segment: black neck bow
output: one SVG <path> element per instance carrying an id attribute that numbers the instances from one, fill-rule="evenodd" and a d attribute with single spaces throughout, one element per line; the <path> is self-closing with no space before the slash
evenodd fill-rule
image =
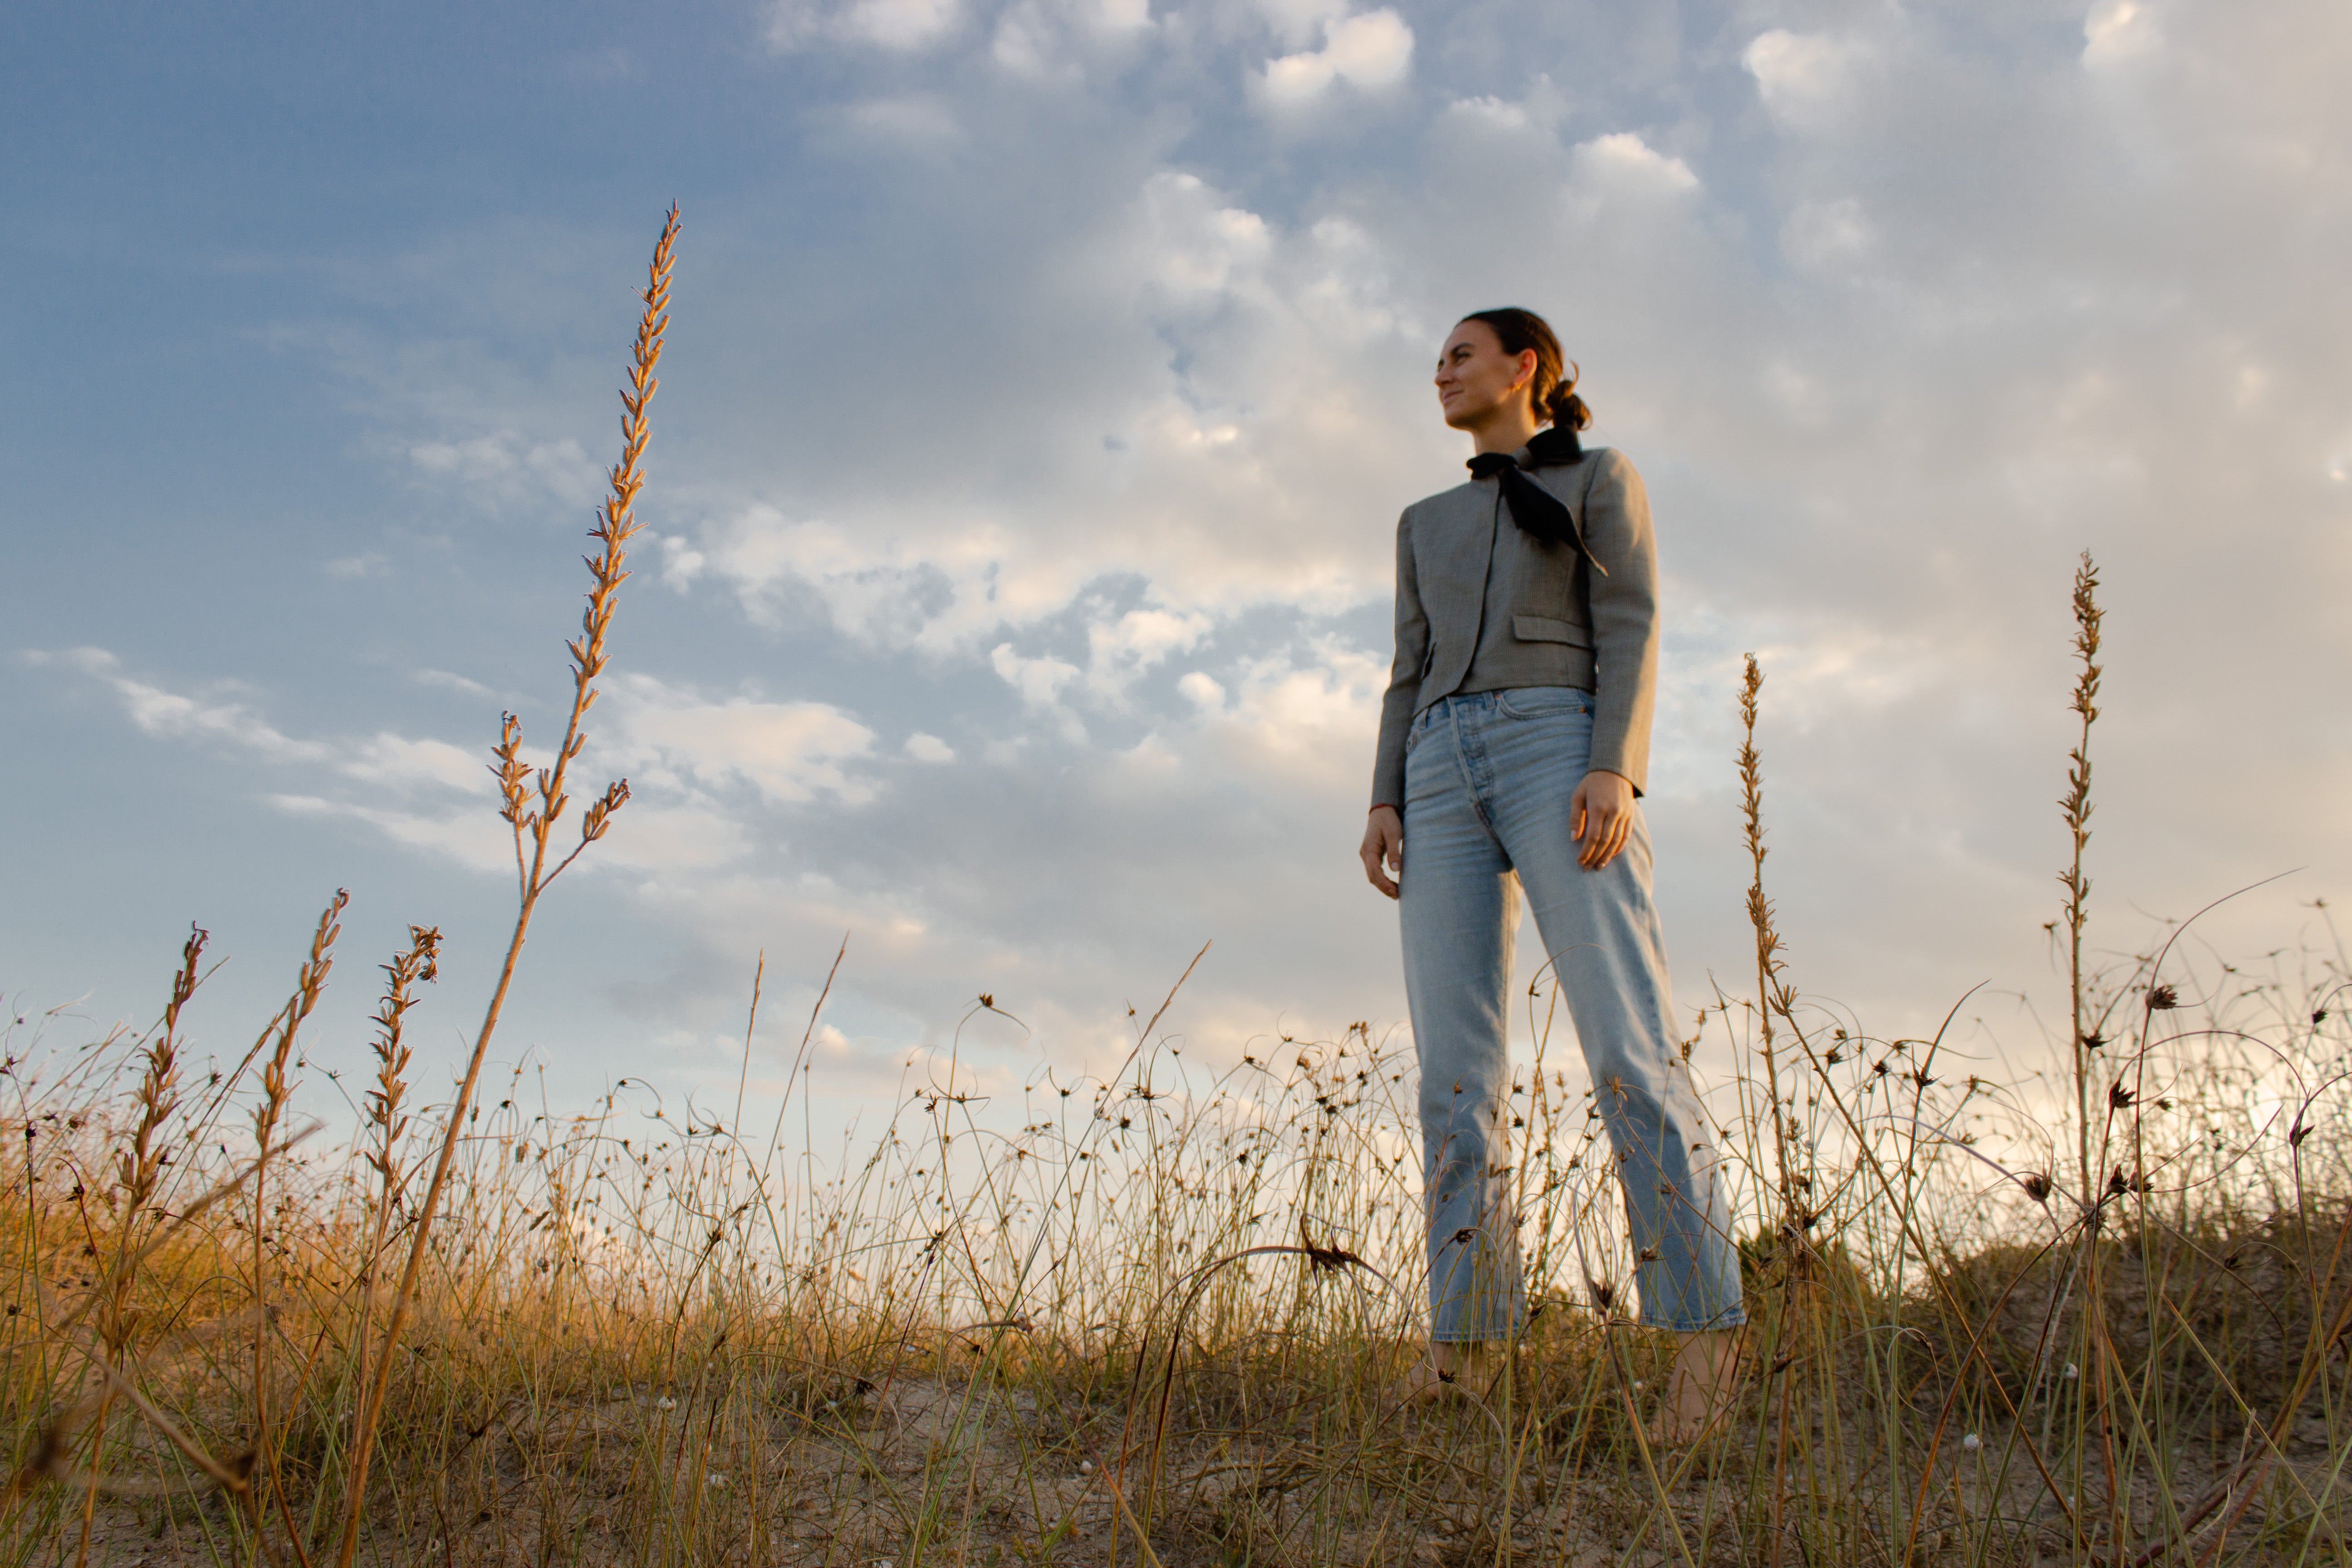
<path id="1" fill-rule="evenodd" d="M 1466 464 L 1475 479 L 1498 479 L 1502 497 L 1517 526 L 1528 536 L 1547 545 L 1569 544 L 1596 574 L 1607 574 L 1585 547 L 1574 518 L 1567 507 L 1549 491 L 1528 479 L 1518 459 L 1512 453 L 1487 452 L 1476 455 Z M 1526 468 L 1574 465 L 1584 457 L 1575 432 L 1552 426 L 1540 432 L 1528 443 Z"/>

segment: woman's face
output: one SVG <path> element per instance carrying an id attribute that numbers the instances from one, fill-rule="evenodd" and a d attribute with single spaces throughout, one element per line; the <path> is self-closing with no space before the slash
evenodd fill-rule
<path id="1" fill-rule="evenodd" d="M 1506 354 L 1493 329 L 1484 321 L 1465 321 L 1456 326 L 1441 353 L 1434 378 L 1444 423 L 1456 429 L 1475 430 L 1522 395 L 1533 377 L 1538 355 L 1530 349 L 1515 355 Z"/>

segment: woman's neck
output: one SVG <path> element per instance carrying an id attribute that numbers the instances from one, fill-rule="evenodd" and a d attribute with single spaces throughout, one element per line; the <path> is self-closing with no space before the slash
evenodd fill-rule
<path id="1" fill-rule="evenodd" d="M 1509 454 L 1527 445 L 1540 427 L 1530 409 L 1524 402 L 1514 400 L 1472 428 L 1475 443 L 1475 454 L 1496 452 Z"/>

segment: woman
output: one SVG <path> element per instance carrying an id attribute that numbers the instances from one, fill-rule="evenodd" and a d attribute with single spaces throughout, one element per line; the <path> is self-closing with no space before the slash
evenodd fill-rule
<path id="1" fill-rule="evenodd" d="M 1651 848 L 1641 814 L 1658 647 L 1654 549 L 1644 489 L 1631 463 L 1610 448 L 1582 451 L 1575 433 L 1591 423 L 1551 329 L 1533 312 L 1506 308 L 1465 317 L 1442 350 L 1434 381 L 1445 424 L 1475 437 L 1470 481 L 1408 507 L 1398 524 L 1395 663 L 1383 707 L 1362 864 L 1371 885 L 1400 902 L 1407 987 L 1420 1063 L 1432 1313 L 1431 1348 L 1408 1380 L 1416 1396 L 1491 1378 L 1525 1319 L 1508 1134 L 1507 1005 L 1522 889 L 1563 989 L 1620 1167 L 1643 1323 L 1683 1334 L 1658 1435 L 1686 1441 L 1703 1426 L 1733 1373 L 1733 1331 L 1743 1321 L 1738 1264 L 1710 1131 L 1675 1038 L 1664 946 L 1651 895 Z"/>

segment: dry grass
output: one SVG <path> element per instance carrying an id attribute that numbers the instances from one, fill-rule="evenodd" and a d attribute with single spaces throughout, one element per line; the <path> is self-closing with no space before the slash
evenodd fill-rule
<path id="1" fill-rule="evenodd" d="M 1768 895 L 1757 667 L 1740 698 L 1758 988 L 1700 1016 L 1753 1070 L 1727 1089 L 1751 1313 L 1736 1405 L 1695 1448 L 1654 1451 L 1639 1419 L 1669 1349 L 1626 1321 L 1627 1258 L 1599 1122 L 1553 1032 L 1557 995 L 1528 995 L 1535 1058 L 1514 1091 L 1531 1324 L 1497 1385 L 1446 1408 L 1401 1410 L 1391 1382 L 1416 1347 L 1421 1230 L 1410 1056 L 1360 1024 L 1335 1039 L 1256 1042 L 1232 1072 L 1201 1072 L 1147 1022 L 1108 1081 L 1035 1082 L 1016 1130 L 949 1071 L 829 1174 L 779 1134 L 667 1111 L 627 1083 L 580 1113 L 531 1105 L 519 1073 L 493 1103 L 481 1078 L 538 898 L 627 799 L 614 784 L 555 842 L 625 569 L 667 304 L 673 212 L 650 268 L 612 497 L 600 518 L 569 729 L 548 771 L 527 769 L 510 717 L 494 753 L 517 851 L 518 921 L 497 989 L 452 1101 L 412 1111 L 404 1016 L 434 978 L 439 934 L 421 928 L 384 968 L 373 1079 L 338 1149 L 288 1132 L 302 1028 L 333 966 L 341 895 L 326 909 L 283 1008 L 240 1061 L 193 1068 L 186 1028 L 203 981 L 203 931 L 187 941 L 156 1027 L 66 1048 L 24 1020 L 6 1027 L 0 1247 L 6 1427 L 16 1462 L 0 1526 L 9 1562 L 322 1563 L 1465 1563 L 2113 1564 L 2342 1562 L 2352 1197 L 2339 943 L 2233 969 L 2182 942 L 2098 973 L 2083 945 L 2100 612 L 2088 561 L 2075 585 L 2079 658 L 2060 919 L 2074 1005 L 2046 1076 L 2016 1085 L 1969 1075 L 1945 1039 L 1877 1039 L 1797 991 Z"/>

